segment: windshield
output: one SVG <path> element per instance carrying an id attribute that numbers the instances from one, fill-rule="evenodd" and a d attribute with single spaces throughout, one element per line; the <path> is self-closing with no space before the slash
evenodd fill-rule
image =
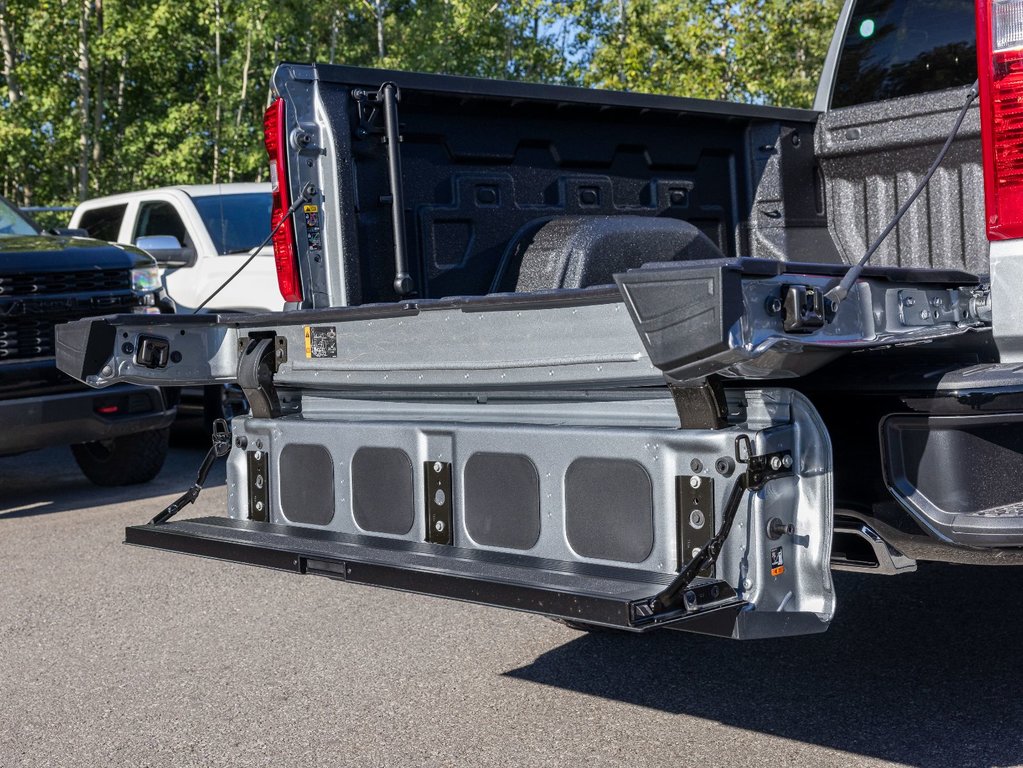
<path id="1" fill-rule="evenodd" d="M 208 231 L 218 254 L 247 252 L 260 244 L 270 232 L 270 223 L 272 199 L 270 191 L 264 192 L 193 197 L 193 201 Z"/>
<path id="2" fill-rule="evenodd" d="M 9 235 L 34 235 L 38 233 L 35 227 L 24 218 L 5 200 L 0 197 L 0 236 Z"/>
<path id="3" fill-rule="evenodd" d="M 974 0 L 857 0 L 841 54 L 832 100 L 832 107 L 842 107 L 970 84 L 977 78 L 974 12 Z"/>

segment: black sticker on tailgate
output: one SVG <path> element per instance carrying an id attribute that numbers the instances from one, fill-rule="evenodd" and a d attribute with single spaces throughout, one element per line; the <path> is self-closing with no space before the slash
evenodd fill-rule
<path id="1" fill-rule="evenodd" d="M 305 338 L 305 350 L 307 358 L 337 358 L 337 336 L 335 327 L 320 327 L 306 326 L 304 330 Z"/>
<path id="2" fill-rule="evenodd" d="M 317 205 L 305 205 L 303 209 L 306 227 L 307 245 L 308 249 L 319 251 L 322 247 L 320 221 L 320 213 Z"/>

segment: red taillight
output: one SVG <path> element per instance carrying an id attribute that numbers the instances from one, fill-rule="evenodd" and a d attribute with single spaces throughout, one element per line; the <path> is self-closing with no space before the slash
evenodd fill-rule
<path id="1" fill-rule="evenodd" d="M 985 190 L 987 237 L 991 240 L 1009 239 L 1023 237 L 1023 0 L 977 0 L 977 47 Z"/>
<path id="2" fill-rule="evenodd" d="M 287 176 L 285 124 L 285 101 L 279 98 L 274 100 L 264 114 L 264 143 L 269 156 L 272 193 L 271 227 L 275 227 L 282 218 L 287 218 L 274 235 L 272 241 L 280 291 L 286 301 L 297 302 L 302 301 L 302 290 L 296 258 L 294 232 L 291 217 L 286 215 L 290 207 Z"/>

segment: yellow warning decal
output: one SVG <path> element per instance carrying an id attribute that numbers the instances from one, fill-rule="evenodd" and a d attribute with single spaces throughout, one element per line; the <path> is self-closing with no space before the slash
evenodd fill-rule
<path id="1" fill-rule="evenodd" d="M 313 205 L 308 204 L 303 206 L 304 213 L 318 213 L 318 205 Z"/>
<path id="2" fill-rule="evenodd" d="M 311 326 L 304 326 L 304 334 L 305 356 L 310 360 L 312 356 L 311 339 Z"/>
<path id="3" fill-rule="evenodd" d="M 782 575 L 785 571 L 785 567 L 781 565 L 780 567 L 772 568 L 771 573 L 772 576 L 777 576 Z"/>

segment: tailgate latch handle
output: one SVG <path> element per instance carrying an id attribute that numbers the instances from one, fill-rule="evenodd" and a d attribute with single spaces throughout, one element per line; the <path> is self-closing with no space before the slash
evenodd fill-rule
<path id="1" fill-rule="evenodd" d="M 154 517 L 149 523 L 153 525 L 163 524 L 179 512 L 184 507 L 195 502 L 203 488 L 210 470 L 217 459 L 227 455 L 231 449 L 231 435 L 229 427 L 225 419 L 217 419 L 213 422 L 212 445 L 204 458 L 197 473 L 196 481 L 186 492 Z"/>

